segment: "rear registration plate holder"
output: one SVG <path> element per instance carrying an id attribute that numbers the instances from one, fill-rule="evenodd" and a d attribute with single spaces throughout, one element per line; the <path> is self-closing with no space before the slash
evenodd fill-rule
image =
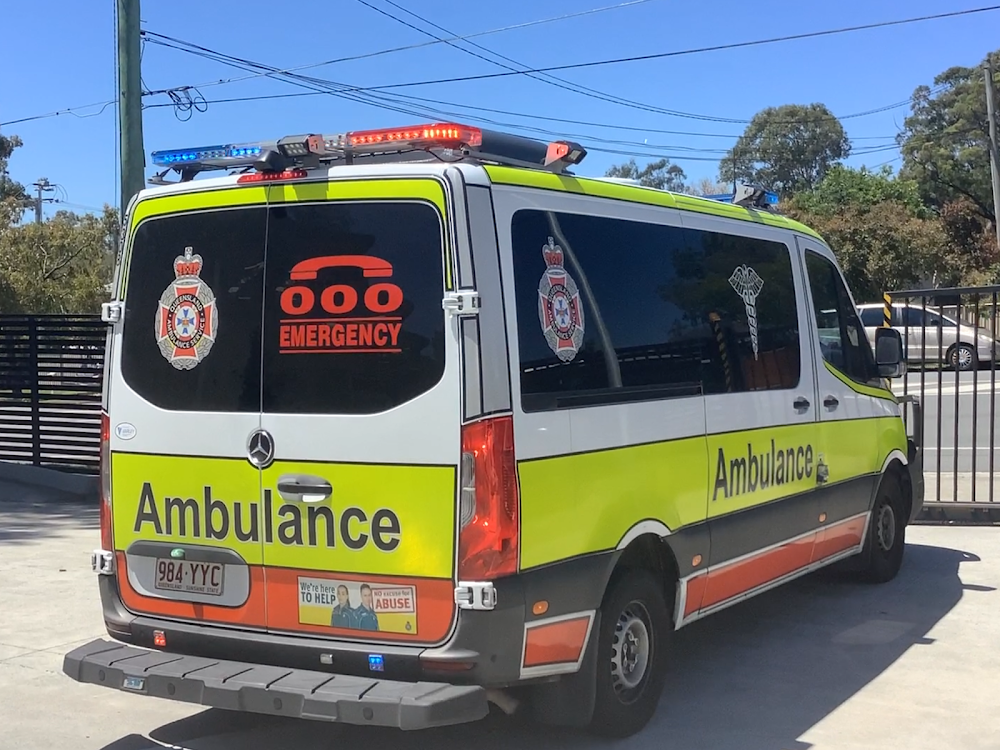
<path id="1" fill-rule="evenodd" d="M 154 570 L 154 586 L 156 590 L 181 594 L 194 594 L 221 597 L 224 591 L 225 564 L 210 562 L 198 562 L 165 558 L 156 558 Z"/>

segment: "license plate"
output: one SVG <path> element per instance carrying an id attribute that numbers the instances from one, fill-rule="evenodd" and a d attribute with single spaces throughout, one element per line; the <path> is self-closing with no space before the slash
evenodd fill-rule
<path id="1" fill-rule="evenodd" d="M 161 590 L 172 591 L 180 593 L 219 596 L 223 595 L 225 566 L 222 564 L 170 559 L 158 559 L 156 563 L 155 588 Z"/>

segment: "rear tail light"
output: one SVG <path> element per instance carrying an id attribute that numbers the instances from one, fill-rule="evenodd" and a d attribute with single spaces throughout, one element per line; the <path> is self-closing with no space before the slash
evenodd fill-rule
<path id="1" fill-rule="evenodd" d="M 519 497 L 514 456 L 513 419 L 508 416 L 480 421 L 463 427 L 460 487 L 460 504 L 459 575 L 462 580 L 488 580 L 516 573 L 518 564 L 519 526 Z"/>
<path id="2" fill-rule="evenodd" d="M 100 460 L 100 522 L 101 544 L 102 550 L 113 551 L 111 496 L 110 439 L 110 423 L 108 414 L 102 412 L 101 419 Z"/>

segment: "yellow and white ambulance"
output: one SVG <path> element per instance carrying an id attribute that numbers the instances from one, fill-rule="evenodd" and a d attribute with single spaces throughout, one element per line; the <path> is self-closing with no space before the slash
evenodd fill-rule
<path id="1" fill-rule="evenodd" d="M 75 680 L 139 694 L 245 711 L 411 729 L 478 720 L 495 704 L 523 707 L 544 721 L 623 736 L 648 723 L 669 673 L 672 631 L 817 568 L 844 561 L 872 581 L 889 581 L 901 567 L 906 529 L 923 503 L 920 435 L 907 437 L 902 404 L 887 385 L 903 372 L 899 333 L 885 327 L 869 341 L 832 252 L 815 232 L 774 212 L 768 194 L 751 186 L 712 200 L 570 174 L 586 151 L 573 141 L 546 143 L 458 124 L 438 124 L 153 153 L 162 173 L 128 205 L 112 300 L 102 310 L 109 329 L 105 374 L 100 547 L 93 556 L 108 635 L 67 654 L 63 670 Z"/>

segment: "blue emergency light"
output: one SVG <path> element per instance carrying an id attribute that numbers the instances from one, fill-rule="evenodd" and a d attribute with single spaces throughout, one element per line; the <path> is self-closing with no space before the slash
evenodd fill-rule
<path id="1" fill-rule="evenodd" d="M 217 162 L 230 160 L 235 161 L 241 161 L 261 155 L 262 147 L 257 144 L 242 144 L 240 145 L 220 145 L 183 149 L 177 149 L 156 151 L 152 152 L 152 162 L 158 166 L 169 167 L 191 163 Z"/>

